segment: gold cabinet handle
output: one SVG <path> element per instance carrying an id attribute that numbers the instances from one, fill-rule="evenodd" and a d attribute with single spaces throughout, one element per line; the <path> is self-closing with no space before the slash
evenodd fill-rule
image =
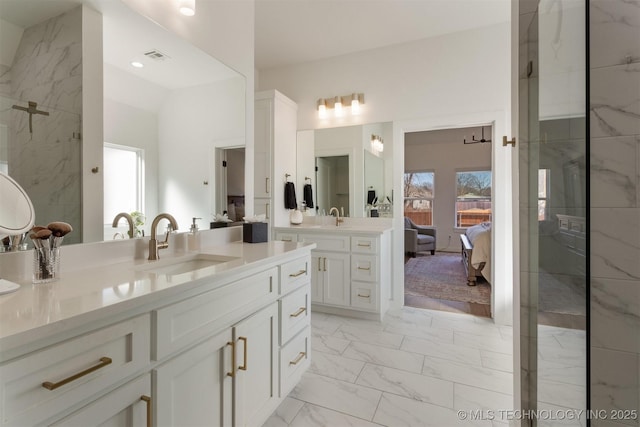
<path id="1" fill-rule="evenodd" d="M 321 268 L 321 263 L 322 259 L 320 256 L 318 259 L 318 271 L 322 271 Z"/>
<path id="2" fill-rule="evenodd" d="M 293 273 L 289 274 L 289 277 L 295 278 L 307 273 L 306 269 L 304 270 L 300 270 L 296 273 Z"/>
<path id="3" fill-rule="evenodd" d="M 371 247 L 371 243 L 368 243 L 364 244 L 358 243 L 357 246 L 362 247 Z"/>
<path id="4" fill-rule="evenodd" d="M 298 356 L 294 360 L 289 363 L 291 365 L 296 365 L 306 356 L 306 352 L 300 352 Z"/>
<path id="5" fill-rule="evenodd" d="M 327 259 L 325 256 L 324 261 L 324 270 L 326 273 L 327 269 Z"/>
<path id="6" fill-rule="evenodd" d="M 248 361 L 247 359 L 248 355 L 248 341 L 247 337 L 238 337 L 239 342 L 240 340 L 244 342 L 244 351 L 243 353 L 244 363 L 243 365 L 238 367 L 239 370 L 247 371 Z"/>
<path id="7" fill-rule="evenodd" d="M 49 390 L 54 390 L 62 386 L 78 379 L 91 373 L 108 365 L 112 363 L 112 359 L 108 357 L 100 357 L 100 363 L 94 366 L 60 381 L 56 383 L 54 383 L 47 381 L 42 383 L 43 387 Z"/>
<path id="8" fill-rule="evenodd" d="M 281 241 L 286 242 L 292 242 L 292 239 L 290 238 L 282 238 Z"/>
<path id="9" fill-rule="evenodd" d="M 266 219 L 271 219 L 269 218 L 270 214 L 269 216 L 270 207 L 270 203 L 266 203 L 266 210 L 265 215 Z"/>
<path id="10" fill-rule="evenodd" d="M 226 345 L 231 346 L 232 352 L 231 361 L 232 359 L 232 367 L 231 372 L 227 372 L 227 376 L 234 377 L 235 377 L 235 367 L 236 351 L 235 342 L 231 341 L 230 341 L 226 343 L 228 344 Z"/>
<path id="11" fill-rule="evenodd" d="M 357 266 L 358 270 L 370 271 L 371 268 L 369 267 L 362 267 L 358 266 L 358 268 Z"/>
<path id="12" fill-rule="evenodd" d="M 357 296 L 363 298 L 370 298 L 370 295 L 363 295 L 358 293 Z"/>
<path id="13" fill-rule="evenodd" d="M 270 191 L 269 190 L 269 177 L 266 177 L 265 180 L 265 191 L 268 195 Z"/>
<path id="14" fill-rule="evenodd" d="M 145 402 L 146 402 L 147 416 L 147 427 L 152 427 L 152 401 L 151 397 L 144 395 L 139 399 L 141 400 Z"/>
<path id="15" fill-rule="evenodd" d="M 307 311 L 306 307 L 301 307 L 294 313 L 290 314 L 290 317 L 297 317 L 303 313 Z"/>

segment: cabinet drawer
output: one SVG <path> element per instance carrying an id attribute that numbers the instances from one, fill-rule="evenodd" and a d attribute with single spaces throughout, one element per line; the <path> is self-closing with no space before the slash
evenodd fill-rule
<path id="1" fill-rule="evenodd" d="M 325 235 L 317 234 L 301 234 L 299 237 L 299 242 L 310 243 L 316 243 L 316 250 L 324 250 L 344 252 L 350 252 L 350 236 Z"/>
<path id="2" fill-rule="evenodd" d="M 355 253 L 376 254 L 378 253 L 378 237 L 358 236 L 351 236 L 351 251 Z"/>
<path id="3" fill-rule="evenodd" d="M 308 326 L 302 331 L 280 350 L 280 396 L 285 397 L 299 381 L 303 372 L 307 369 L 310 363 L 310 328 Z"/>
<path id="4" fill-rule="evenodd" d="M 35 425 L 53 416 L 61 410 L 76 404 L 143 368 L 149 364 L 149 352 L 150 320 L 147 314 L 63 342 L 5 364 L 0 367 L 2 406 L 2 425 Z"/>
<path id="5" fill-rule="evenodd" d="M 378 282 L 378 257 L 369 255 L 352 254 L 351 259 L 351 277 L 353 280 L 374 282 Z"/>
<path id="6" fill-rule="evenodd" d="M 298 241 L 298 237 L 296 233 L 276 232 L 276 236 L 275 240 L 279 241 L 290 242 L 296 242 Z"/>
<path id="7" fill-rule="evenodd" d="M 278 271 L 276 267 L 226 285 L 211 291 L 153 311 L 154 329 L 156 336 L 153 356 L 155 360 L 159 360 L 169 354 L 179 350 L 192 343 L 214 332 L 220 322 L 224 324 L 224 320 L 232 321 L 237 317 L 239 309 L 250 304 L 253 306 L 266 303 L 277 298 L 278 278 Z"/>
<path id="8" fill-rule="evenodd" d="M 293 336 L 310 323 L 310 286 L 305 286 L 296 291 L 291 293 L 280 300 L 280 345 L 286 343 Z"/>
<path id="9" fill-rule="evenodd" d="M 358 308 L 375 311 L 378 307 L 377 288 L 377 284 L 353 281 L 351 284 L 351 305 Z"/>
<path id="10" fill-rule="evenodd" d="M 310 281 L 310 257 L 302 257 L 282 265 L 280 270 L 281 274 L 280 283 L 280 295 L 283 295 Z"/>

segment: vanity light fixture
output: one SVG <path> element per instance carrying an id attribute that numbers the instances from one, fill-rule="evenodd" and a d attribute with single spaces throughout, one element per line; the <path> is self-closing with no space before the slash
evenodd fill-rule
<path id="1" fill-rule="evenodd" d="M 382 153 L 384 149 L 383 140 L 380 136 L 373 134 L 371 136 L 371 147 L 373 151 L 380 153 Z"/>
<path id="2" fill-rule="evenodd" d="M 178 0 L 178 8 L 181 14 L 187 16 L 194 16 L 195 14 L 196 7 L 195 0 Z"/>
<path id="3" fill-rule="evenodd" d="M 364 94 L 360 93 L 353 93 L 345 96 L 337 96 L 329 98 L 320 98 L 317 102 L 318 115 L 320 119 L 324 119 L 328 117 L 328 109 L 334 109 L 334 117 L 340 117 L 344 115 L 347 108 L 350 108 L 351 115 L 358 115 L 361 111 L 361 105 L 364 104 Z"/>

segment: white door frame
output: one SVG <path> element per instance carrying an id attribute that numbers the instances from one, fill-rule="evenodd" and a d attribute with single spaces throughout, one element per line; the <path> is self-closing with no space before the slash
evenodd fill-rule
<path id="1" fill-rule="evenodd" d="M 393 184 L 394 194 L 402 195 L 404 167 L 404 138 L 406 133 L 424 131 L 475 126 L 492 123 L 492 200 L 493 210 L 492 243 L 492 297 L 491 306 L 493 319 L 496 324 L 511 325 L 513 321 L 513 233 L 512 224 L 513 220 L 512 197 L 512 147 L 502 147 L 502 135 L 510 135 L 507 111 L 493 111 L 444 116 L 431 117 L 413 120 L 393 122 L 394 158 L 394 167 Z M 393 222 L 394 235 L 393 242 L 393 252 L 392 307 L 404 306 L 404 240 L 403 203 L 394 203 Z"/>

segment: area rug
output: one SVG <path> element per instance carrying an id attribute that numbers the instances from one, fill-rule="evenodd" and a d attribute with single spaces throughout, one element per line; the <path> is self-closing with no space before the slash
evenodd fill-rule
<path id="1" fill-rule="evenodd" d="M 405 294 L 427 297 L 437 299 L 482 304 L 490 304 L 491 298 L 491 286 L 485 281 L 479 281 L 476 286 L 468 286 L 464 267 L 462 263 L 460 254 L 442 253 L 437 252 L 434 256 L 428 255 L 422 255 L 409 259 L 405 266 Z"/>

